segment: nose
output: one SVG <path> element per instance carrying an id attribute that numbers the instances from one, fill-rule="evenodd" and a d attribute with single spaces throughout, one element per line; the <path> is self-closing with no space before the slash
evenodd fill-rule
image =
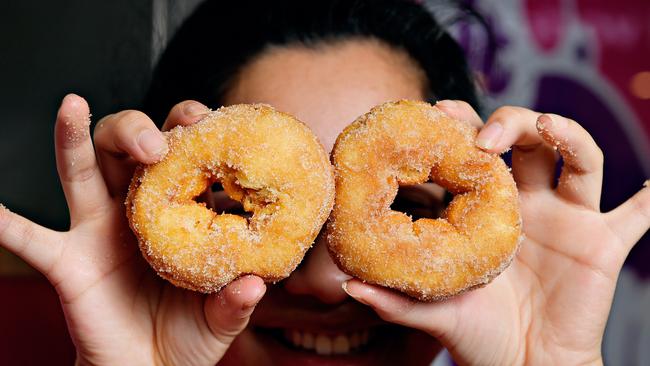
<path id="1" fill-rule="evenodd" d="M 314 297 L 327 304 L 335 304 L 344 301 L 349 296 L 342 290 L 342 284 L 351 277 L 340 270 L 333 261 L 328 252 L 325 235 L 321 233 L 318 237 L 316 242 L 307 254 L 300 266 L 284 282 L 285 290 L 292 294 L 301 295 L 309 295 Z"/>

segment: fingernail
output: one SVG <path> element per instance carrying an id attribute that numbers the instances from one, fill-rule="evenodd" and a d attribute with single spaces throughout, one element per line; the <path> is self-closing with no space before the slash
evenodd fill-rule
<path id="1" fill-rule="evenodd" d="M 208 108 L 200 103 L 193 102 L 189 102 L 184 106 L 183 111 L 185 115 L 189 116 L 194 117 L 206 114 L 210 111 L 209 108 Z"/>
<path id="2" fill-rule="evenodd" d="M 348 281 L 344 281 L 341 286 L 344 291 L 345 292 L 351 297 L 355 299 L 357 301 L 361 303 L 369 306 L 370 305 L 364 298 L 359 295 L 361 294 L 356 294 L 356 295 L 350 292 L 348 288 Z"/>
<path id="3" fill-rule="evenodd" d="M 345 293 L 349 295 L 350 296 L 351 296 L 349 292 L 348 291 L 347 286 L 348 284 L 346 280 L 345 282 L 343 282 L 341 286 Z"/>
<path id="4" fill-rule="evenodd" d="M 137 142 L 139 146 L 146 154 L 150 156 L 155 157 L 161 156 L 167 147 L 166 142 L 163 137 L 159 134 L 149 129 L 145 129 L 139 134 L 137 138 Z"/>
<path id="5" fill-rule="evenodd" d="M 449 109 L 453 109 L 457 108 L 458 104 L 456 101 L 452 100 L 443 100 L 436 102 L 435 106 L 440 106 L 440 107 Z"/>
<path id="6" fill-rule="evenodd" d="M 650 180 L 646 180 L 643 185 L 643 187 L 647 187 L 646 188 L 650 186 Z"/>
<path id="7" fill-rule="evenodd" d="M 493 148 L 499 141 L 503 133 L 503 126 L 498 122 L 492 122 L 482 129 L 480 131 L 477 137 L 476 141 L 476 145 L 481 148 L 488 150 Z"/>

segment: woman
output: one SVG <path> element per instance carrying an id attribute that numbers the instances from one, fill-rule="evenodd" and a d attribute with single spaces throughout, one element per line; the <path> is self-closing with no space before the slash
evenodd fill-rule
<path id="1" fill-rule="evenodd" d="M 513 174 L 520 190 L 526 239 L 512 265 L 490 285 L 443 302 L 421 304 L 396 293 L 352 279 L 334 266 L 320 237 L 296 271 L 288 279 L 268 287 L 254 275 L 238 279 L 216 294 L 207 296 L 178 289 L 158 278 L 143 260 L 124 217 L 123 199 L 135 162 L 154 163 L 166 152 L 166 143 L 153 121 L 164 119 L 163 130 L 196 122 L 212 107 L 229 104 L 263 102 L 294 115 L 309 125 L 328 151 L 345 125 L 380 102 L 398 99 L 444 100 L 436 104 L 449 114 L 481 126 L 476 96 L 460 48 L 418 4 L 399 0 L 306 1 L 226 3 L 212 0 L 199 7 L 179 32 L 160 61 L 147 102 L 148 113 L 127 110 L 102 118 L 96 129 L 94 150 L 88 130 L 88 106 L 82 98 L 70 94 L 63 100 L 56 122 L 57 164 L 71 214 L 71 229 L 65 233 L 52 232 L 6 210 L 0 211 L 0 242 L 45 274 L 58 291 L 80 364 L 331 364 L 428 364 L 444 346 L 459 364 L 602 364 L 600 345 L 618 273 L 629 250 L 650 225 L 650 189 L 645 189 L 615 210 L 605 214 L 598 212 L 602 170 L 602 154 L 587 132 L 572 120 L 515 107 L 502 107 L 487 119 L 476 142 L 485 150 L 498 153 L 513 146 Z M 550 133 L 565 163 L 557 186 L 553 181 L 556 160 L 554 148 L 539 137 L 541 128 Z"/>

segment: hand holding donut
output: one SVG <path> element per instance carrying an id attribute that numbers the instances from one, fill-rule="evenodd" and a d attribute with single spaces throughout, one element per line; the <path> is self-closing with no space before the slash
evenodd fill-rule
<path id="1" fill-rule="evenodd" d="M 502 107 L 490 117 L 478 136 L 477 144 L 488 152 L 500 152 L 513 147 L 513 174 L 519 190 L 524 226 L 525 239 L 512 265 L 488 286 L 438 303 L 421 303 L 384 288 L 353 280 L 346 282 L 346 291 L 357 300 L 370 306 L 385 320 L 420 329 L 438 338 L 459 364 L 523 365 L 550 364 L 602 364 L 600 349 L 605 326 L 619 272 L 629 251 L 650 226 L 650 188 L 645 188 L 613 211 L 606 213 L 599 212 L 603 156 L 590 135 L 576 122 L 557 115 L 541 114 L 519 107 Z M 457 119 L 469 121 L 479 127 L 483 122 L 468 104 L 458 101 L 442 101 L 435 106 Z M 564 165 L 558 184 L 554 186 L 553 178 L 557 161 L 556 150 L 563 157 Z"/>
<path id="2" fill-rule="evenodd" d="M 227 151 L 186 177 L 170 177 L 163 163 L 137 173 L 128 202 L 131 224 L 138 235 L 143 252 L 162 276 L 185 287 L 212 292 L 231 282 L 218 293 L 208 296 L 179 289 L 157 277 L 143 258 L 125 219 L 123 201 L 137 163 L 156 163 L 169 149 L 166 141 L 150 119 L 138 111 L 125 111 L 105 117 L 95 129 L 96 157 L 88 131 L 88 107 L 84 100 L 71 94 L 64 99 L 55 124 L 57 164 L 71 214 L 71 230 L 62 234 L 48 230 L 4 209 L 0 209 L 0 243 L 46 275 L 58 291 L 79 356 L 79 363 L 178 363 L 193 358 L 195 364 L 215 364 L 241 330 L 266 289 L 260 277 L 246 276 L 229 282 L 244 273 L 258 273 L 270 281 L 287 275 L 296 265 L 331 208 L 326 159 L 303 161 L 305 179 L 314 180 L 307 172 L 318 172 L 324 181 L 313 198 L 291 201 L 298 191 L 284 191 L 292 185 L 272 174 L 259 181 L 239 168 L 249 163 L 265 160 L 261 155 L 230 158 Z M 629 250 L 649 226 L 650 189 L 645 189 L 615 210 L 604 215 L 598 211 L 602 176 L 602 154 L 588 134 L 576 123 L 559 116 L 543 115 L 522 108 L 504 107 L 493 114 L 477 138 L 481 149 L 498 154 L 513 145 L 513 174 L 519 190 L 526 239 L 512 265 L 488 287 L 437 303 L 421 303 L 383 288 L 352 280 L 344 288 L 353 298 L 374 308 L 383 319 L 426 331 L 441 340 L 459 363 L 521 364 L 600 363 L 600 344 L 618 273 Z M 291 259 L 275 257 L 269 271 L 255 272 L 245 258 L 228 273 L 203 275 L 205 270 L 220 272 L 222 265 L 211 266 L 210 251 L 198 253 L 205 265 L 193 269 L 177 265 L 191 261 L 193 253 L 174 251 L 174 240 L 153 241 L 160 228 L 176 227 L 164 224 L 149 231 L 146 217 L 166 217 L 149 209 L 191 210 L 200 214 L 196 221 L 189 220 L 187 234 L 224 229 L 210 213 L 189 201 L 215 178 L 221 181 L 227 193 L 243 200 L 244 206 L 261 208 L 261 223 L 251 219 L 255 226 L 278 232 L 284 227 L 301 225 L 282 221 L 275 229 L 268 218 L 287 204 L 317 201 L 313 225 L 301 234 L 298 247 L 285 246 L 287 237 L 271 245 L 292 251 Z M 494 166 L 494 172 L 483 175 L 467 170 L 457 171 L 438 161 L 440 151 L 422 157 L 423 146 L 410 152 L 428 161 L 426 166 L 403 166 L 388 182 L 388 191 L 396 188 L 396 180 L 412 183 L 425 179 L 432 165 L 443 182 L 453 176 L 462 180 L 447 187 L 466 194 L 464 204 L 473 196 L 485 197 L 490 205 L 508 206 L 503 234 L 483 243 L 475 240 L 486 235 L 473 229 L 456 233 L 472 240 L 459 239 L 456 244 L 471 249 L 499 244 L 502 248 L 476 267 L 476 275 L 455 276 L 451 287 L 445 273 L 458 270 L 452 262 L 441 275 L 426 281 L 409 282 L 409 276 L 386 282 L 369 278 L 370 282 L 392 287 L 426 300 L 443 298 L 490 281 L 511 259 L 519 234 L 519 211 L 509 205 L 514 191 L 501 163 L 482 153 L 459 163 L 475 169 Z M 481 226 L 483 209 L 457 208 L 458 203 L 451 203 L 449 222 L 416 223 L 390 212 L 383 218 L 427 240 L 452 231 L 448 223 L 463 226 L 470 220 L 476 228 L 495 226 L 490 221 Z M 359 228 L 360 213 L 336 211 L 329 227 L 335 244 L 330 247 L 338 264 L 354 275 L 365 268 L 350 269 L 350 258 L 359 256 L 344 252 L 341 243 L 346 223 Z M 174 106 L 163 127 L 190 126 L 206 116 L 208 108 L 189 100 Z M 450 116 L 480 126 L 480 117 L 464 102 L 444 101 L 436 106 Z M 553 186 L 557 149 L 565 163 L 557 188 Z M 207 134 L 204 125 L 188 128 L 190 139 L 199 141 Z M 157 174 L 173 184 L 156 188 L 146 178 Z M 335 164 L 349 164 L 352 153 L 334 153 Z M 154 193 L 160 208 L 137 190 Z M 378 172 L 348 165 L 351 169 L 375 176 Z M 450 129 L 443 134 L 470 135 L 461 130 Z M 191 192 L 180 195 L 175 186 L 190 187 Z M 181 150 L 181 158 L 196 159 Z M 224 215 L 222 220 L 245 220 Z M 366 266 L 376 260 L 368 254 Z M 365 196 L 351 191 L 356 200 Z M 189 179 L 181 184 L 174 179 Z"/>
<path id="3" fill-rule="evenodd" d="M 167 148 L 161 133 L 145 114 L 135 111 L 125 111 L 102 118 L 95 131 L 95 154 L 89 131 L 89 109 L 85 100 L 75 95 L 68 95 L 64 99 L 58 113 L 55 128 L 57 167 L 70 211 L 71 224 L 68 232 L 54 232 L 0 207 L 0 244 L 22 258 L 46 276 L 56 288 L 66 315 L 69 330 L 77 350 L 78 364 L 175 364 L 214 365 L 222 356 L 236 335 L 246 326 L 249 316 L 265 291 L 264 281 L 254 276 L 246 276 L 232 282 L 218 293 L 208 296 L 179 289 L 158 277 L 142 257 L 127 222 L 124 211 L 124 196 L 137 163 L 154 163 Z M 208 109 L 197 102 L 188 101 L 173 107 L 164 128 L 191 124 L 201 119 Z"/>
<path id="4" fill-rule="evenodd" d="M 336 201 L 328 226 L 328 246 L 334 259 L 342 270 L 367 282 L 399 290 L 424 301 L 441 300 L 487 284 L 509 265 L 516 252 L 521 236 L 521 218 L 515 184 L 504 162 L 495 154 L 486 153 L 474 145 L 477 129 L 468 122 L 453 119 L 426 102 L 402 101 L 383 103 L 357 119 L 338 136 L 331 158 L 336 169 Z M 391 203 L 398 193 L 398 186 L 411 186 L 429 180 L 440 185 L 456 195 L 439 219 L 423 218 L 414 221 L 403 213 L 391 209 Z"/>
<path id="5" fill-rule="evenodd" d="M 191 126 L 178 126 L 167 134 L 169 151 L 163 160 L 156 164 L 137 168 L 126 199 L 126 213 L 144 256 L 162 277 L 181 287 L 211 294 L 244 274 L 256 274 L 271 283 L 286 278 L 295 269 L 314 240 L 331 211 L 334 195 L 333 171 L 323 147 L 307 126 L 290 116 L 275 110 L 271 106 L 256 104 L 223 107 L 206 115 L 204 119 Z M 193 199 L 205 193 L 215 181 L 221 183 L 226 194 L 240 202 L 251 216 L 247 218 L 225 212 L 218 213 Z"/>

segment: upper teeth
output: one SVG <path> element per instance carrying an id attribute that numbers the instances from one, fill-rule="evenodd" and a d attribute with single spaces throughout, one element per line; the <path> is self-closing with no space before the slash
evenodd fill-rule
<path id="1" fill-rule="evenodd" d="M 315 334 L 307 331 L 293 330 L 286 329 L 284 333 L 286 339 L 295 346 L 310 350 L 315 350 L 317 354 L 321 355 L 342 354 L 347 354 L 352 350 L 367 344 L 370 335 L 368 330 L 358 331 L 347 333 L 342 333 L 334 335 L 328 335 L 319 333 Z"/>

